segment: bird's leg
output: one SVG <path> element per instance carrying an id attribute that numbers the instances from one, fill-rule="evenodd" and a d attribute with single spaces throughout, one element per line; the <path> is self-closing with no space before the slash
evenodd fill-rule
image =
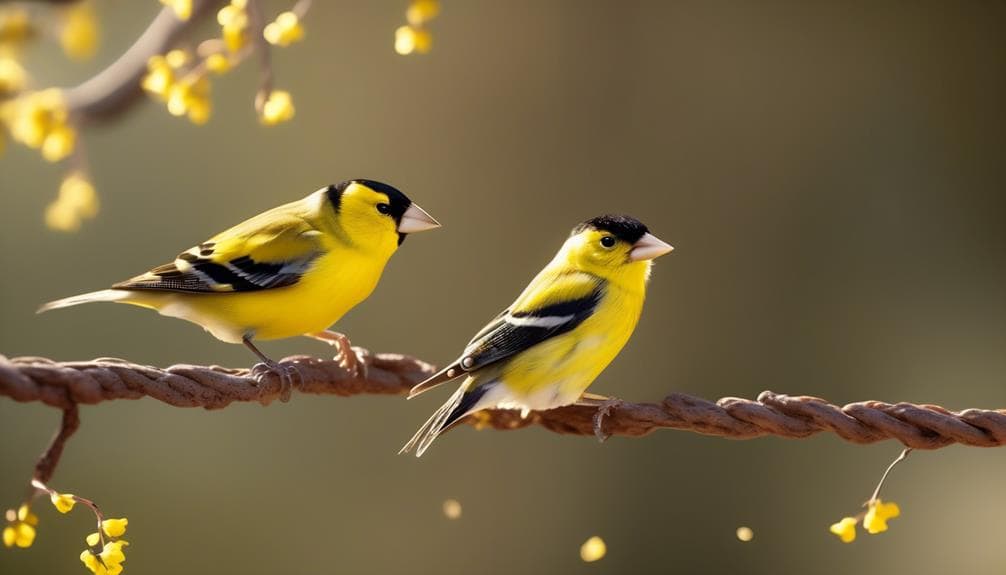
<path id="1" fill-rule="evenodd" d="M 335 358 L 339 361 L 341 366 L 345 368 L 357 376 L 366 377 L 366 365 L 358 359 L 357 353 L 353 350 L 349 338 L 343 334 L 328 330 L 305 334 L 305 336 L 327 343 L 337 348 L 338 352 Z"/>
<path id="2" fill-rule="evenodd" d="M 281 387 L 279 400 L 283 402 L 288 402 L 291 395 L 293 384 L 293 379 L 295 375 L 299 378 L 300 375 L 295 366 L 286 366 L 272 360 L 259 350 L 251 341 L 247 336 L 242 339 L 245 346 L 253 352 L 261 361 L 253 367 L 251 371 L 253 376 L 259 384 L 267 373 L 274 373 L 280 377 Z"/>
<path id="3" fill-rule="evenodd" d="M 594 407 L 598 408 L 593 418 L 593 427 L 594 433 L 600 442 L 605 441 L 610 435 L 603 430 L 603 418 L 611 414 L 611 410 L 624 403 L 622 400 L 585 392 L 575 404 L 581 406 Z"/>

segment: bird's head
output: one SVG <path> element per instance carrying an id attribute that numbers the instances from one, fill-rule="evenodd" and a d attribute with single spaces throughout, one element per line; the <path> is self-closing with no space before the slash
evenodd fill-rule
<path id="1" fill-rule="evenodd" d="M 629 216 L 619 215 L 604 215 L 586 221 L 575 227 L 560 253 L 565 255 L 565 259 L 579 269 L 609 279 L 626 273 L 639 272 L 645 277 L 648 272 L 653 259 L 673 250 L 673 247 L 649 233 L 647 227 L 639 221 Z"/>
<path id="2" fill-rule="evenodd" d="M 327 187 L 325 193 L 334 210 L 340 227 L 350 242 L 364 248 L 369 247 L 392 251 L 403 242 L 407 234 L 441 227 L 439 223 L 398 189 L 377 181 L 362 179 L 355 179 Z"/>

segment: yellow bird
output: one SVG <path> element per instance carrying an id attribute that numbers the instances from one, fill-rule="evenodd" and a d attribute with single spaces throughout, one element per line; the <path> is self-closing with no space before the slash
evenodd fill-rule
<path id="1" fill-rule="evenodd" d="M 395 187 L 379 182 L 359 179 L 328 186 L 300 200 L 261 213 L 180 254 L 172 263 L 157 267 L 144 274 L 116 284 L 112 288 L 61 299 L 43 305 L 38 312 L 98 301 L 118 302 L 153 309 L 163 315 L 195 322 L 222 342 L 245 344 L 265 364 L 255 372 L 275 371 L 283 378 L 286 395 L 290 375 L 256 348 L 252 339 L 268 340 L 303 335 L 336 345 L 344 362 L 356 370 L 356 357 L 346 337 L 327 329 L 373 292 L 386 264 L 408 234 L 439 227 L 439 223 Z"/>
<path id="2" fill-rule="evenodd" d="M 673 247 L 653 236 L 642 223 L 631 217 L 606 215 L 589 220 L 576 226 L 553 260 L 533 279 L 520 296 L 472 338 L 461 356 L 436 375 L 412 388 L 410 398 L 448 381 L 464 376 L 464 381 L 450 399 L 431 416 L 399 453 L 415 450 L 418 458 L 439 435 L 468 414 L 487 408 L 520 408 L 525 415 L 531 410 L 543 410 L 576 403 L 596 404 L 604 398 L 584 392 L 627 343 L 641 314 L 653 259 L 671 251 Z"/>

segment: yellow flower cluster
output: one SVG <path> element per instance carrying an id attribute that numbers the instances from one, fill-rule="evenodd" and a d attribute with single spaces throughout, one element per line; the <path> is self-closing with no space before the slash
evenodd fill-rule
<path id="1" fill-rule="evenodd" d="M 40 149 L 44 158 L 51 162 L 57 162 L 65 158 L 73 152 L 76 142 L 76 132 L 68 121 L 68 113 L 62 93 L 59 89 L 49 89 L 30 93 L 0 105 L 0 118 L 7 126 L 14 139 L 33 149 Z"/>
<path id="2" fill-rule="evenodd" d="M 86 538 L 87 548 L 80 555 L 80 559 L 88 569 L 96 575 L 117 575 L 123 571 L 122 563 L 125 559 L 123 548 L 128 542 L 118 538 L 125 534 L 128 522 L 127 518 L 103 520 L 101 524 L 101 533 L 96 532 L 89 534 Z M 103 541 L 104 537 L 109 537 L 110 541 Z M 100 551 L 94 551 L 100 547 Z"/>
<path id="3" fill-rule="evenodd" d="M 274 90 L 268 96 L 262 106 L 260 117 L 260 121 L 266 125 L 275 125 L 292 119 L 295 113 L 295 109 L 292 102 L 292 98 L 289 92 L 281 90 Z"/>
<path id="4" fill-rule="evenodd" d="M 193 4 L 192 0 L 160 0 L 160 3 L 172 9 L 177 17 L 181 20 L 186 21 L 191 17 L 192 13 Z"/>
<path id="5" fill-rule="evenodd" d="M 181 50 L 172 50 L 163 56 L 157 55 L 150 58 L 147 65 L 148 71 L 142 81 L 142 88 L 166 103 L 169 113 L 176 116 L 187 116 L 190 121 L 198 125 L 206 124 L 212 114 L 211 89 L 209 81 L 205 74 L 185 73 L 191 58 L 188 52 Z"/>
<path id="6" fill-rule="evenodd" d="M 60 31 L 60 42 L 65 54 L 74 59 L 87 59 L 94 55 L 98 47 L 99 31 L 93 8 L 89 0 L 85 0 L 72 5 L 64 11 L 62 27 Z"/>
<path id="7" fill-rule="evenodd" d="M 284 47 L 301 40 L 304 35 L 304 29 L 297 14 L 291 11 L 287 11 L 282 13 L 272 22 L 266 25 L 263 31 L 264 38 L 271 44 Z"/>
<path id="8" fill-rule="evenodd" d="M 97 215 L 99 204 L 97 195 L 91 182 L 82 174 L 77 171 L 67 176 L 62 182 L 57 199 L 48 205 L 45 214 L 46 225 L 51 229 L 59 231 L 70 232 L 78 230 L 83 219 L 90 219 Z M 72 495 L 52 494 L 54 504 L 61 512 L 66 513 L 72 508 L 74 502 Z M 57 495 L 61 498 L 59 503 L 56 499 Z"/>
<path id="9" fill-rule="evenodd" d="M 36 527 L 38 523 L 38 519 L 36 515 L 32 513 L 28 504 L 22 504 L 16 512 L 12 509 L 7 511 L 6 516 L 7 524 L 4 529 L 2 535 L 4 545 L 9 548 L 16 546 L 20 548 L 26 548 L 31 546 L 34 541 L 36 534 Z"/>
<path id="10" fill-rule="evenodd" d="M 406 18 L 409 23 L 398 28 L 395 33 L 395 50 L 398 54 L 407 55 L 415 52 L 422 54 L 428 53 L 432 47 L 432 36 L 426 27 L 427 23 L 432 20 L 439 14 L 440 8 L 439 0 L 412 0 L 406 12 Z"/>
<path id="11" fill-rule="evenodd" d="M 845 517 L 838 522 L 831 525 L 829 530 L 845 543 L 852 543 L 856 538 L 856 526 L 861 518 L 865 530 L 870 534 L 882 533 L 888 529 L 887 521 L 900 516 L 900 508 L 895 502 L 886 503 L 879 499 L 873 499 L 866 504 L 868 508 L 866 512 L 856 517 Z"/>
<path id="12" fill-rule="evenodd" d="M 249 19 L 247 11 L 247 0 L 232 0 L 229 4 L 218 11 L 217 20 L 222 29 L 222 34 L 225 45 L 232 54 L 241 50 L 248 41 L 247 30 L 249 23 Z"/>

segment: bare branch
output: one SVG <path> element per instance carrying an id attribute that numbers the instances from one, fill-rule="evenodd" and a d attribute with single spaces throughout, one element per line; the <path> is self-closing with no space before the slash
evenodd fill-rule
<path id="1" fill-rule="evenodd" d="M 970 446 L 990 447 L 1006 445 L 1006 410 L 970 409 L 955 413 L 938 406 L 869 401 L 837 406 L 815 397 L 783 395 L 765 391 L 756 399 L 724 398 L 714 402 L 677 393 L 669 395 L 660 404 L 619 402 L 604 406 L 603 430 L 605 434 L 638 437 L 659 429 L 676 429 L 736 439 L 747 439 L 770 435 L 791 438 L 803 438 L 827 430 L 852 443 L 865 444 L 893 438 L 909 448 L 934 449 L 957 443 Z M 42 358 L 28 357 L 9 359 L 0 356 L 0 393 L 17 401 L 40 401 L 61 409 L 115 399 L 136 399 L 147 396 L 178 407 L 222 408 L 235 401 L 256 401 L 267 404 L 281 395 L 281 381 L 271 373 L 258 384 L 246 369 L 177 365 L 163 369 L 105 358 L 87 362 L 55 362 Z M 349 396 L 359 394 L 404 395 L 413 385 L 435 372 L 434 366 L 420 360 L 396 354 L 372 354 L 358 348 L 365 375 L 352 374 L 337 362 L 296 355 L 283 361 L 296 366 L 301 378 L 294 386 L 299 393 Z M 480 428 L 515 429 L 537 424 L 556 433 L 593 435 L 599 412 L 597 407 L 571 406 L 531 413 L 527 418 L 512 410 L 486 411 L 469 417 L 466 422 Z"/>

